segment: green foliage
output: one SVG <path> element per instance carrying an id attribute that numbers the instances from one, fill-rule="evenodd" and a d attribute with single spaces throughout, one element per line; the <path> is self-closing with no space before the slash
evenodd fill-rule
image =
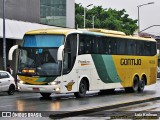
<path id="1" fill-rule="evenodd" d="M 124 32 L 128 35 L 133 35 L 133 34 L 138 27 L 136 23 L 137 23 L 137 20 L 134 20 L 130 18 L 129 17 L 128 13 L 127 15 L 125 9 L 119 10 L 109 8 L 108 10 L 102 8 L 102 6 L 95 6 L 91 9 L 87 9 L 86 7 L 86 28 L 92 28 L 92 24 L 93 20 L 92 21 L 92 16 L 95 16 L 94 27 L 97 28 L 102 28 L 111 30 L 115 30 Z M 82 5 L 78 4 L 76 4 L 75 13 L 75 26 L 79 25 L 78 26 L 79 28 L 83 28 L 84 22 L 84 7 Z"/>

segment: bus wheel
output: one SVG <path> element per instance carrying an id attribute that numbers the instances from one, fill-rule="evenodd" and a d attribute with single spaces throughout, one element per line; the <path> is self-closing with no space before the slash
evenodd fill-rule
<path id="1" fill-rule="evenodd" d="M 145 85 L 145 81 L 144 77 L 139 81 L 138 92 L 143 92 Z"/>
<path id="2" fill-rule="evenodd" d="M 43 96 L 41 97 L 48 98 L 49 98 L 51 94 L 52 93 L 39 93 Z"/>
<path id="3" fill-rule="evenodd" d="M 82 80 L 80 83 L 79 88 L 79 92 L 74 93 L 74 94 L 76 98 L 81 98 L 85 97 L 87 89 L 87 84 L 85 80 Z"/>
<path id="4" fill-rule="evenodd" d="M 139 82 L 138 77 L 134 77 L 133 84 L 133 86 L 131 87 L 127 87 L 126 86 L 125 91 L 130 93 L 131 92 L 138 92 Z"/>

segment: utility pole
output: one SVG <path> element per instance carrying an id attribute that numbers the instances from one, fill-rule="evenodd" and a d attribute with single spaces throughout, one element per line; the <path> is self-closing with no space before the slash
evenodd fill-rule
<path id="1" fill-rule="evenodd" d="M 6 44 L 5 31 L 5 0 L 3 0 L 3 70 L 6 70 Z"/>

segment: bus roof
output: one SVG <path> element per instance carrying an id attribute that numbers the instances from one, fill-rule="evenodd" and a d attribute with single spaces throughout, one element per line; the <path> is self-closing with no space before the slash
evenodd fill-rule
<path id="1" fill-rule="evenodd" d="M 85 29 L 92 32 L 100 33 L 104 34 L 104 36 L 114 37 L 121 38 L 133 39 L 138 40 L 153 41 L 157 41 L 155 39 L 146 37 L 145 39 L 145 37 L 133 36 L 126 35 L 124 32 L 111 30 L 101 29 Z"/>
<path id="2" fill-rule="evenodd" d="M 62 34 L 66 35 L 70 33 L 70 32 L 74 32 L 75 30 L 76 29 L 62 28 L 51 28 L 47 29 L 40 29 L 27 32 L 26 34 Z"/>
<path id="3" fill-rule="evenodd" d="M 108 34 L 116 35 L 120 35 L 125 36 L 126 34 L 124 32 L 111 30 L 103 29 L 88 29 L 89 31 L 94 32 L 98 32 Z"/>
<path id="4" fill-rule="evenodd" d="M 92 35 L 107 36 L 112 37 L 123 38 L 132 39 L 139 40 L 152 41 L 156 41 L 155 39 L 151 38 L 147 38 L 135 36 L 129 36 L 127 35 L 123 32 L 111 30 L 101 29 L 78 29 L 62 28 L 50 28 L 48 29 L 40 29 L 27 32 L 26 34 L 59 34 L 63 35 L 61 34 L 67 35 L 71 33 L 82 33 L 91 35 L 94 34 Z"/>

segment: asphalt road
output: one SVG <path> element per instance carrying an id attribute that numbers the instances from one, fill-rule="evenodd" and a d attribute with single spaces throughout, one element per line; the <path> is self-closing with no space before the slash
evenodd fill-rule
<path id="1" fill-rule="evenodd" d="M 89 93 L 88 94 L 86 98 L 80 99 L 75 98 L 73 94 L 67 94 L 51 95 L 50 99 L 43 99 L 39 93 L 28 93 L 16 92 L 14 96 L 10 96 L 6 93 L 0 93 L 0 110 L 1 112 L 6 111 L 11 112 L 9 111 L 16 112 L 20 111 L 23 112 L 41 112 L 46 116 L 50 115 L 51 114 L 59 113 L 63 111 L 65 112 L 81 110 L 82 111 L 88 109 L 99 108 L 105 106 L 112 106 L 118 104 L 141 100 L 144 100 L 156 97 L 160 97 L 160 90 L 159 92 L 160 84 L 160 80 L 158 80 L 156 84 L 148 86 L 146 86 L 144 92 L 142 93 L 127 93 L 122 89 L 117 89 L 115 93 L 101 96 L 97 94 L 97 91 Z"/>

